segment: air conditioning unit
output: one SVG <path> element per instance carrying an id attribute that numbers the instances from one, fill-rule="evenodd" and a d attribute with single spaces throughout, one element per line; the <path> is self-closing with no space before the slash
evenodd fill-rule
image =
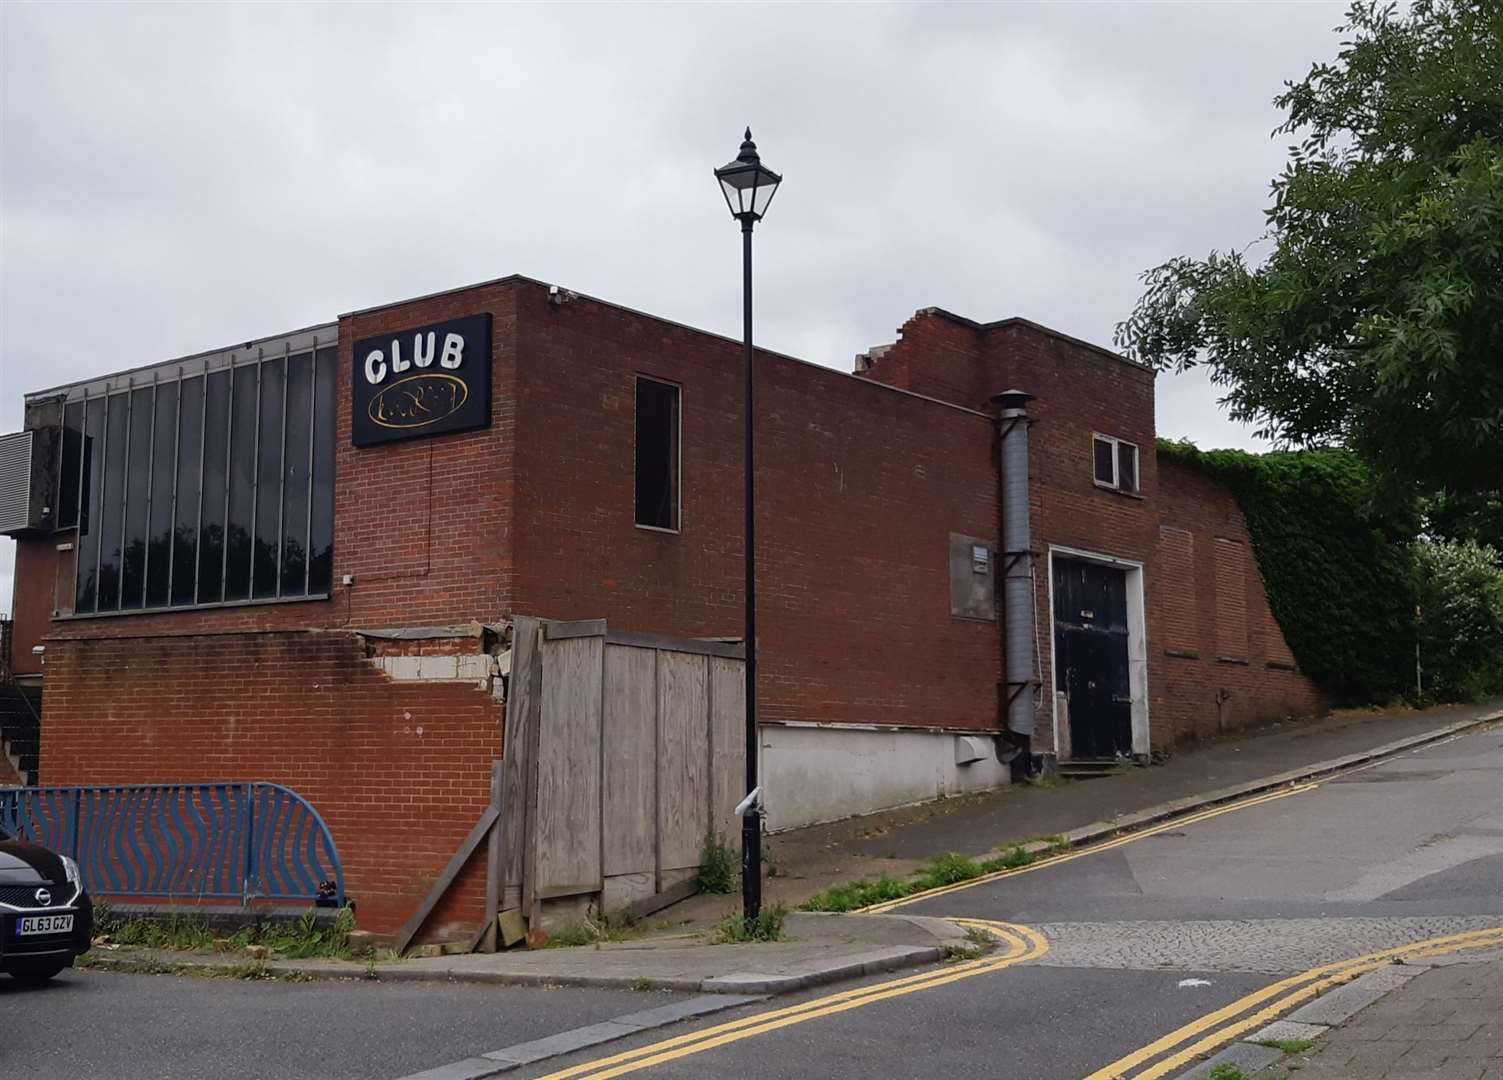
<path id="1" fill-rule="evenodd" d="M 57 478 L 60 470 L 61 428 L 52 426 L 0 436 L 0 535 L 19 536 L 53 530 L 57 514 Z"/>

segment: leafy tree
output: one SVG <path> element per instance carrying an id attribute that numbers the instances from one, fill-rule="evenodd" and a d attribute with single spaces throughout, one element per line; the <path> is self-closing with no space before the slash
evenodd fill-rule
<path id="1" fill-rule="evenodd" d="M 1440 700 L 1478 700 L 1503 690 L 1503 563 L 1495 549 L 1469 542 L 1420 542 L 1415 545 L 1419 574 L 1419 644 L 1428 695 Z"/>
<path id="2" fill-rule="evenodd" d="M 1433 538 L 1473 542 L 1503 551 L 1503 490 L 1462 493 L 1438 492 L 1423 498 L 1419 503 L 1425 533 Z"/>
<path id="3" fill-rule="evenodd" d="M 1365 1 L 1349 8 L 1345 40 L 1334 63 L 1318 63 L 1274 100 L 1287 116 L 1275 133 L 1295 136 L 1287 164 L 1273 183 L 1265 240 L 1271 247 L 1260 263 L 1241 250 L 1211 252 L 1207 259 L 1176 258 L 1144 274 L 1145 293 L 1116 333 L 1120 347 L 1160 369 L 1207 365 L 1234 417 L 1258 423 L 1263 434 L 1287 446 L 1346 445 L 1368 459 L 1393 486 L 1465 493 L 1503 488 L 1503 4 L 1496 0 L 1417 0 L 1405 9 Z"/>

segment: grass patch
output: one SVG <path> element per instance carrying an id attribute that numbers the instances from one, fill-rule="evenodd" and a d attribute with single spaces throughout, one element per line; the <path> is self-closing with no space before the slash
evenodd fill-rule
<path id="1" fill-rule="evenodd" d="M 712 894 L 730 894 L 734 889 L 737 877 L 737 854 L 723 836 L 716 831 L 706 835 L 702 848 L 701 859 L 696 881 L 698 892 Z"/>
<path id="2" fill-rule="evenodd" d="M 979 860 L 953 853 L 937 855 L 907 879 L 901 880 L 884 875 L 874 880 L 861 880 L 832 887 L 810 898 L 800 906 L 800 910 L 824 912 L 846 912 L 859 910 L 872 905 L 903 898 L 923 891 L 955 884 L 998 871 L 1030 865 L 1043 856 L 1028 852 L 1022 844 L 1013 844 L 999 855 Z M 1069 850 L 1070 844 L 1063 836 L 1045 838 L 1050 842 L 1049 854 L 1056 854 Z"/>
<path id="3" fill-rule="evenodd" d="M 1039 842 L 1047 843 L 1049 854 L 1054 855 L 1066 853 L 1072 849 L 1072 843 L 1064 834 L 1053 834 L 1038 838 Z"/>
<path id="4" fill-rule="evenodd" d="M 1246 1075 L 1240 1067 L 1234 1063 L 1224 1062 L 1212 1068 L 1207 1080 L 1247 1080 Z"/>
<path id="5" fill-rule="evenodd" d="M 265 946 L 271 955 L 279 958 L 300 959 L 315 957 L 354 958 L 347 939 L 356 926 L 353 912 L 346 907 L 340 911 L 332 923 L 320 927 L 317 909 L 308 909 L 291 922 L 258 920 L 228 936 L 228 949 L 239 953 L 251 945 Z M 208 951 L 223 935 L 200 916 L 178 915 L 163 919 L 119 917 L 102 904 L 95 910 L 95 932 L 115 944 L 176 951 Z"/>
<path id="6" fill-rule="evenodd" d="M 730 916 L 721 922 L 712 940 L 714 944 L 775 942 L 781 939 L 783 926 L 788 910 L 784 905 L 776 904 L 762 909 L 756 918 L 748 919 L 739 915 Z"/>
<path id="7" fill-rule="evenodd" d="M 575 947 L 630 940 L 639 937 L 644 931 L 636 920 L 613 921 L 609 918 L 592 919 L 588 917 L 581 922 L 564 926 L 549 932 L 546 948 Z"/>
<path id="8" fill-rule="evenodd" d="M 1309 1039 L 1268 1039 L 1258 1041 L 1258 1045 L 1279 1050 L 1284 1053 L 1289 1054 L 1302 1053 L 1314 1047 L 1314 1041 Z"/>
<path id="9" fill-rule="evenodd" d="M 1029 865 L 1037 860 L 1038 856 L 1027 851 L 1022 845 L 1014 844 L 1000 855 L 983 861 L 981 865 L 984 872 L 989 873 L 1006 869 L 1013 869 Z"/>
<path id="10" fill-rule="evenodd" d="M 980 876 L 985 871 L 982 865 L 973 859 L 953 853 L 945 853 L 932 858 L 922 874 L 928 883 L 923 887 L 940 887 L 961 882 Z"/>
<path id="11" fill-rule="evenodd" d="M 812 897 L 801 905 L 801 911 L 849 912 L 875 904 L 901 898 L 915 891 L 909 882 L 899 881 L 884 874 L 874 881 L 862 880 L 833 887 Z"/>

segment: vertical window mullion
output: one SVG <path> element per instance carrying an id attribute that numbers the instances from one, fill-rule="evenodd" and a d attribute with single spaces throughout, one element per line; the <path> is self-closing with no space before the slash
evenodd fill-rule
<path id="1" fill-rule="evenodd" d="M 314 511 L 313 507 L 315 448 L 317 421 L 317 385 L 319 348 L 316 336 L 309 355 L 310 408 L 309 413 L 307 487 L 307 510 L 305 531 L 306 535 L 304 553 L 304 595 L 312 592 L 312 535 Z"/>
<path id="2" fill-rule="evenodd" d="M 199 596 L 200 566 L 202 549 L 205 457 L 205 450 L 207 438 L 207 425 L 209 382 L 209 364 L 206 359 L 203 366 L 202 380 L 203 390 L 200 412 L 201 416 L 201 427 L 199 445 L 197 517 L 193 558 L 193 582 L 192 603 L 197 604 Z"/>
<path id="3" fill-rule="evenodd" d="M 158 384 L 157 375 L 154 371 L 152 382 L 151 407 L 151 423 L 148 435 L 148 448 L 146 468 L 147 479 L 145 520 L 146 524 L 145 541 L 142 554 L 141 597 L 139 607 L 145 608 L 149 591 L 152 509 L 155 472 L 155 442 Z"/>
<path id="4" fill-rule="evenodd" d="M 110 386 L 107 384 L 102 398 L 103 430 L 99 457 L 101 466 L 99 480 L 99 507 L 98 520 L 94 523 L 96 528 L 100 529 L 100 534 L 95 545 L 96 556 L 94 598 L 94 610 L 99 612 L 100 608 L 103 540 L 103 520 L 106 514 L 106 499 L 108 492 L 107 476 L 108 472 L 105 462 L 105 456 L 108 451 Z"/>
<path id="5" fill-rule="evenodd" d="M 284 347 L 281 416 L 281 449 L 279 458 L 278 489 L 277 545 L 275 565 L 276 586 L 274 596 L 282 597 L 282 587 L 284 548 L 285 491 L 287 474 L 286 450 L 287 446 L 287 397 L 290 380 L 291 355 L 290 340 Z"/>
<path id="6" fill-rule="evenodd" d="M 258 348 L 254 383 L 255 417 L 253 424 L 251 487 L 251 503 L 248 521 L 249 555 L 248 561 L 245 600 L 255 599 L 256 530 L 259 495 L 259 466 L 261 423 L 261 387 L 264 363 L 263 351 Z"/>
<path id="7" fill-rule="evenodd" d="M 222 555 L 222 564 L 220 586 L 220 597 L 222 601 L 227 594 L 230 513 L 234 454 L 234 398 L 235 366 L 233 353 L 230 359 L 227 389 L 227 411 L 225 462 L 225 480 Z"/>
<path id="8" fill-rule="evenodd" d="M 183 383 L 181 366 L 177 370 L 177 392 L 174 413 L 174 436 L 172 470 L 173 476 L 168 528 L 168 566 L 166 580 L 166 606 L 173 607 L 173 579 L 175 559 L 178 491 L 178 477 L 180 472 L 182 391 Z"/>
<path id="9" fill-rule="evenodd" d="M 79 456 L 78 507 L 75 537 L 75 545 L 73 592 L 73 611 L 77 611 L 78 582 L 81 569 L 79 557 L 82 553 L 82 538 L 86 527 L 84 483 L 88 461 L 88 390 L 84 388 L 82 402 L 82 425 L 79 442 L 80 450 Z M 95 596 L 97 609 L 97 585 Z"/>
<path id="10" fill-rule="evenodd" d="M 134 396 L 133 377 L 127 380 L 125 403 L 126 424 L 123 442 L 124 466 L 122 473 L 120 519 L 120 546 L 119 567 L 116 577 L 116 587 L 115 610 L 119 610 L 124 596 L 125 571 L 128 539 L 126 534 L 128 521 L 129 485 L 131 459 L 131 445 L 134 417 Z"/>

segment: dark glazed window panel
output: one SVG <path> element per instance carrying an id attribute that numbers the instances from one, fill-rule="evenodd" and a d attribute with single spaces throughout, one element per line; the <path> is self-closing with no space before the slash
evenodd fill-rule
<path id="1" fill-rule="evenodd" d="M 1108 485 L 1115 485 L 1114 460 L 1114 447 L 1111 441 L 1095 437 L 1093 441 L 1094 451 L 1094 477 L 1097 482 Z"/>
<path id="2" fill-rule="evenodd" d="M 1118 487 L 1125 492 L 1137 493 L 1138 489 L 1137 460 L 1137 449 L 1134 445 L 1126 443 L 1118 443 Z"/>
<path id="3" fill-rule="evenodd" d="M 258 398 L 257 375 L 255 364 L 234 369 L 230 421 L 229 480 L 230 487 L 228 519 L 226 525 L 226 555 L 223 597 L 226 601 L 247 599 L 250 588 L 252 539 L 254 532 L 256 449 Z"/>
<path id="4" fill-rule="evenodd" d="M 678 487 L 679 453 L 679 387 L 644 378 L 638 378 L 636 400 L 635 487 L 635 520 L 638 525 L 673 530 L 679 527 Z"/>
<path id="5" fill-rule="evenodd" d="M 109 397 L 105 412 L 105 435 L 103 488 L 99 505 L 100 545 L 98 554 L 97 611 L 113 611 L 119 608 L 122 561 L 122 518 L 125 477 L 129 394 L 117 393 Z"/>
<path id="6" fill-rule="evenodd" d="M 100 533 L 100 513 L 97 501 L 102 486 L 100 482 L 106 400 L 101 397 L 88 400 L 85 409 L 85 451 L 84 489 L 81 495 L 81 516 L 75 599 L 75 612 L 94 612 L 97 602 L 97 567 Z"/>
<path id="7" fill-rule="evenodd" d="M 308 568 L 308 592 L 317 594 L 328 593 L 332 582 L 332 564 L 334 481 L 336 349 L 328 348 L 317 352 L 314 391 L 313 441 L 314 445 L 313 492 L 310 508 L 310 537 Z"/>
<path id="8" fill-rule="evenodd" d="M 291 357 L 287 362 L 285 459 L 282 471 L 282 529 L 281 590 L 284 595 L 296 595 L 306 592 L 307 576 L 308 509 L 309 495 L 313 369 L 312 354 L 301 354 Z"/>
<path id="9" fill-rule="evenodd" d="M 282 429 L 285 360 L 279 357 L 261 364 L 258 453 L 258 462 L 255 477 L 256 484 L 252 596 L 259 598 L 277 596 L 281 505 Z"/>
<path id="10" fill-rule="evenodd" d="M 176 502 L 173 516 L 170 579 L 170 603 L 175 606 L 192 604 L 195 600 L 194 580 L 197 567 L 197 543 L 200 506 L 203 430 L 204 376 L 183 379 L 179 386 L 180 409 L 178 425 L 176 481 Z"/>
<path id="11" fill-rule="evenodd" d="M 153 388 L 145 387 L 130 392 L 129 449 L 125 487 L 126 506 L 123 545 L 123 564 L 119 605 L 121 609 L 142 607 L 148 531 L 148 520 L 153 424 Z"/>
<path id="12" fill-rule="evenodd" d="M 199 549 L 198 603 L 216 603 L 222 598 L 228 470 L 228 444 L 231 397 L 230 371 L 218 371 L 207 376 L 205 404 L 203 485 L 202 499 L 203 511 Z"/>
<path id="13" fill-rule="evenodd" d="M 84 401 L 76 401 L 65 406 L 58 482 L 59 502 L 56 525 L 60 529 L 77 527 L 80 510 L 80 458 L 83 448 L 82 437 Z"/>
<path id="14" fill-rule="evenodd" d="M 176 449 L 178 382 L 171 381 L 157 384 L 155 392 L 155 412 L 153 446 L 151 458 L 150 504 L 148 519 L 146 566 L 146 607 L 166 606 L 169 602 L 172 547 L 174 479 L 176 474 Z"/>

